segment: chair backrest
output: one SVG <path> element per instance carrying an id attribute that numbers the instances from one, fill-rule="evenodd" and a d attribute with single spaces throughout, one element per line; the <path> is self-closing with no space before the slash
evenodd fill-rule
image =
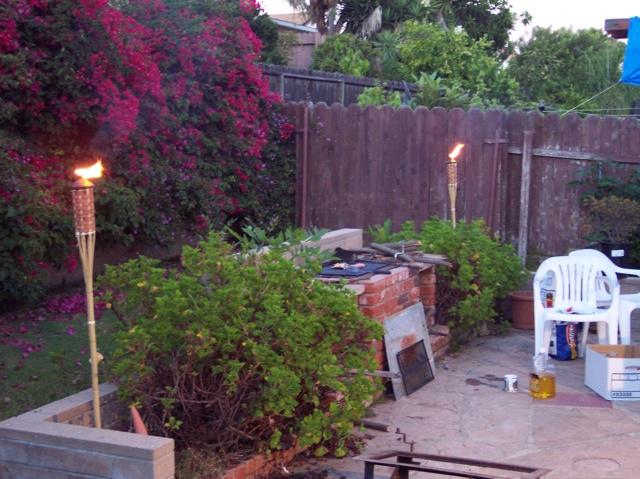
<path id="1" fill-rule="evenodd" d="M 610 263 L 611 268 L 616 272 L 618 272 L 618 266 L 614 263 L 603 253 L 594 249 L 581 249 L 570 252 L 568 256 L 578 256 L 586 258 L 598 259 Z M 603 281 L 597 281 L 596 286 L 597 302 L 599 306 L 607 305 L 611 300 L 611 295 L 607 290 Z"/>
<path id="2" fill-rule="evenodd" d="M 612 265 L 611 266 L 616 273 L 629 275 L 636 276 L 640 276 L 640 270 L 634 269 L 623 268 L 619 266 L 612 262 L 610 258 L 603 253 L 597 250 L 591 249 L 579 249 L 581 250 L 576 250 L 569 253 L 570 256 L 584 256 L 592 258 L 599 258 L 608 262 Z"/>
<path id="3" fill-rule="evenodd" d="M 570 307 L 586 310 L 595 310 L 598 305 L 597 287 L 599 282 L 605 282 L 611 294 L 611 299 L 617 302 L 619 295 L 619 285 L 617 277 L 610 261 L 605 256 L 605 260 L 594 256 L 571 255 L 547 258 L 539 267 L 534 277 L 534 308 L 544 308 L 541 297 L 542 285 L 550 272 L 555 279 L 553 308 L 562 309 Z"/>
<path id="4" fill-rule="evenodd" d="M 569 256 L 584 256 L 588 257 L 597 258 L 611 262 L 613 268 L 615 269 L 616 265 L 612 262 L 610 260 L 605 254 L 597 250 L 593 249 L 582 249 L 578 250 L 570 251 Z"/>

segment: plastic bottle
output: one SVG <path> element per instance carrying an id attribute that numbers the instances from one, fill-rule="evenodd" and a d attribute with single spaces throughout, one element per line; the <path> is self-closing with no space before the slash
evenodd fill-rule
<path id="1" fill-rule="evenodd" d="M 533 369 L 530 374 L 530 392 L 531 396 L 541 399 L 555 397 L 555 381 L 556 383 L 555 367 L 550 357 L 548 356 L 545 348 L 541 348 L 538 354 L 533 357 Z"/>

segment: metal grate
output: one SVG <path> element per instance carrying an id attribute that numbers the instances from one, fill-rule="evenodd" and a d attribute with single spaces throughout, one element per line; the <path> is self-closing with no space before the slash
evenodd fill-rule
<path id="1" fill-rule="evenodd" d="M 424 340 L 421 340 L 402 350 L 397 353 L 397 358 L 407 396 L 416 391 L 435 378 L 430 365 L 424 342 Z"/>

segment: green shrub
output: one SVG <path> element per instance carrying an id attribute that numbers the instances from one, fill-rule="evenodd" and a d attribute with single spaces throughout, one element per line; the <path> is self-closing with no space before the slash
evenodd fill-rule
<path id="1" fill-rule="evenodd" d="M 109 267 L 98 282 L 113 310 L 122 320 L 124 328 L 115 335 L 120 348 L 109 361 L 109 372 L 118 383 L 121 400 L 140 406 L 151 433 L 175 438 L 178 449 L 206 446 L 221 452 L 277 449 L 295 439 L 319 455 L 331 450 L 338 455 L 346 454 L 344 441 L 348 439 L 354 420 L 365 415 L 365 403 L 375 392 L 377 383 L 364 375 L 364 370 L 377 368 L 370 341 L 382 338 L 382 328 L 376 321 L 364 318 L 349 290 L 316 281 L 314 276 L 322 270 L 318 251 L 298 248 L 302 234 L 287 234 L 287 246 L 272 244 L 270 251 L 260 255 L 250 248 L 250 239 L 235 248 L 214 235 L 195 248 L 185 247 L 180 268 L 169 270 L 160 267 L 156 261 L 143 257 L 117 267 Z M 328 401 L 333 393 L 341 397 L 336 401 Z"/>
<path id="2" fill-rule="evenodd" d="M 383 85 L 376 85 L 378 86 L 364 88 L 363 93 L 357 96 L 358 105 L 362 107 L 370 104 L 379 107 L 386 105 L 390 105 L 395 108 L 398 108 L 402 103 L 402 97 L 400 92 L 390 90 Z"/>
<path id="3" fill-rule="evenodd" d="M 359 39 L 354 35 L 343 33 L 343 34 L 330 36 L 313 51 L 312 58 L 311 69 L 357 76 L 365 76 L 376 77 L 379 75 L 377 69 L 379 54 L 372 46 L 369 42 Z"/>
<path id="4" fill-rule="evenodd" d="M 424 252 L 446 255 L 453 267 L 438 266 L 437 275 L 437 305 L 436 322 L 450 327 L 455 339 L 460 340 L 479 331 L 486 323 L 492 323 L 497 316 L 496 303 L 518 287 L 524 279 L 525 272 L 512 245 L 501 243 L 497 236 L 492 237 L 483 220 L 475 220 L 470 223 L 459 221 L 455 229 L 451 227 L 451 221 L 434 218 L 425 222 L 417 233 L 413 222 L 406 222 L 397 233 L 391 233 L 390 221 L 369 231 L 378 242 L 417 239 L 421 241 Z"/>

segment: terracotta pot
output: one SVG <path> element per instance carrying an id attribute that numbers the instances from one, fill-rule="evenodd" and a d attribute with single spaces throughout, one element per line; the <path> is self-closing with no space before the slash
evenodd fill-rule
<path id="1" fill-rule="evenodd" d="M 534 330 L 534 314 L 533 291 L 516 291 L 509 294 L 510 295 L 512 306 L 512 326 L 517 329 L 530 330 Z"/>

